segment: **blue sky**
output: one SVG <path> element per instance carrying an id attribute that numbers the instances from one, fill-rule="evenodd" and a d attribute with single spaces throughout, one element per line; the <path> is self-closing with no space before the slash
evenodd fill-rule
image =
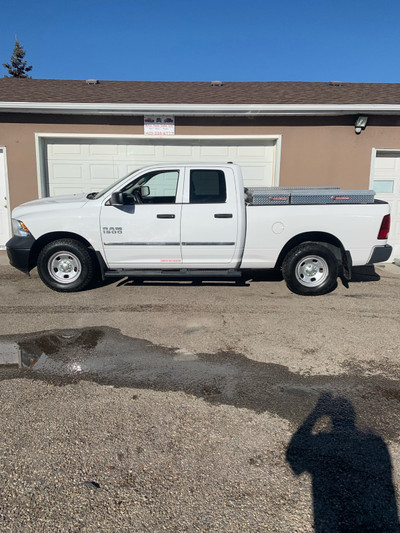
<path id="1" fill-rule="evenodd" d="M 16 35 L 24 47 L 28 63 L 33 65 L 32 78 L 79 79 L 92 78 L 122 80 L 211 81 L 323 81 L 338 80 L 346 82 L 400 82 L 400 67 L 397 55 L 400 51 L 400 0 L 394 0 L 102 0 L 0 0 L 0 64 L 9 61 Z M 8 73 L 0 66 L 0 76 Z"/>

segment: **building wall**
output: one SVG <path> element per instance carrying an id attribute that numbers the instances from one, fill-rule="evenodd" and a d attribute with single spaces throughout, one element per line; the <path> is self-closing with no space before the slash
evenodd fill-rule
<path id="1" fill-rule="evenodd" d="M 206 117 L 202 118 L 176 117 L 175 134 L 180 135 L 282 135 L 280 186 L 308 185 L 336 185 L 346 188 L 368 188 L 369 183 L 372 148 L 400 149 L 400 119 L 395 117 L 370 117 L 366 128 L 359 136 L 354 133 L 355 116 L 337 117 Z M 35 133 L 102 134 L 139 135 L 144 133 L 143 117 L 77 117 L 65 115 L 42 115 L 4 114 L 0 117 L 0 146 L 6 146 L 7 150 L 10 203 L 12 208 L 21 203 L 38 197 Z"/>

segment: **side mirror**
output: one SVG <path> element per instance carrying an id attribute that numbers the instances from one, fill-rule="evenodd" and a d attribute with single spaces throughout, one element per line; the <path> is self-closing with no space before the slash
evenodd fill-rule
<path id="1" fill-rule="evenodd" d="M 120 206 L 125 204 L 125 194 L 121 192 L 114 192 L 116 193 L 112 193 L 110 203 L 113 206 Z"/>
<path id="2" fill-rule="evenodd" d="M 150 195 L 150 187 L 148 186 L 142 186 L 140 189 L 140 193 L 142 197 L 146 197 Z"/>

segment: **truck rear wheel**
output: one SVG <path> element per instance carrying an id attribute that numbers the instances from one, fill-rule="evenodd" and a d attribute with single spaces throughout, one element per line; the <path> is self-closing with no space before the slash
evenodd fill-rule
<path id="1" fill-rule="evenodd" d="M 287 255 L 284 260 L 282 267 L 282 273 L 288 287 L 292 292 L 302 295 L 320 295 L 328 293 L 332 291 L 337 287 L 338 267 L 338 263 L 336 258 L 332 252 L 326 247 L 320 244 L 314 243 L 306 243 L 293 248 Z"/>
<path id="2" fill-rule="evenodd" d="M 59 292 L 73 292 L 82 290 L 89 285 L 94 276 L 94 266 L 92 258 L 86 246 L 80 242 L 72 239 L 59 239 L 48 244 L 43 248 L 39 254 L 37 264 L 38 272 L 41 279 L 49 288 Z"/>

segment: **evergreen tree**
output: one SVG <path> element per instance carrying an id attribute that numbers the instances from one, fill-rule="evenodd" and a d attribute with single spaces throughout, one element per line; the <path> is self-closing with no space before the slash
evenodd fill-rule
<path id="1" fill-rule="evenodd" d="M 13 77 L 18 78 L 29 78 L 27 72 L 31 71 L 33 67 L 31 66 L 27 66 L 27 61 L 23 59 L 26 53 L 18 40 L 16 40 L 12 56 L 11 55 L 10 63 L 4 63 L 3 65 L 8 71 L 9 76 L 4 76 L 11 78 Z"/>

